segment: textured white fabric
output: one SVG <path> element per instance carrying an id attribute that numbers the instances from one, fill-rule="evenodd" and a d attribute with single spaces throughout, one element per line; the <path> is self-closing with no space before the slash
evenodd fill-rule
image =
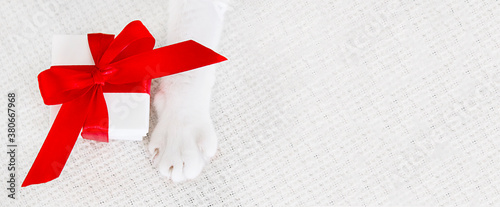
<path id="1" fill-rule="evenodd" d="M 212 105 L 212 115 L 219 139 L 219 152 L 197 179 L 186 183 L 174 184 L 162 178 L 149 162 L 146 150 L 148 137 L 143 142 L 115 141 L 106 144 L 79 139 L 60 178 L 49 183 L 18 189 L 18 199 L 13 202 L 8 199 L 4 189 L 0 195 L 1 206 L 240 206 L 367 205 L 500 205 L 499 88 L 500 9 L 497 1 L 389 1 L 293 1 L 235 0 L 228 11 L 219 51 L 231 60 L 220 65 Z M 48 109 L 43 103 L 37 88 L 36 76 L 40 69 L 50 65 L 51 38 L 55 34 L 83 34 L 89 32 L 118 33 L 130 20 L 141 19 L 157 40 L 157 46 L 166 45 L 167 2 L 163 1 L 80 1 L 48 3 L 44 1 L 3 1 L 0 7 L 0 67 L 1 106 L 6 107 L 6 91 L 16 91 L 18 98 L 18 187 L 28 171 L 50 127 Z M 5 187 L 7 154 L 0 152 L 0 188 Z M 6 137 L 6 121 L 0 123 L 1 137 Z M 155 125 L 156 118 L 153 112 L 150 127 Z"/>

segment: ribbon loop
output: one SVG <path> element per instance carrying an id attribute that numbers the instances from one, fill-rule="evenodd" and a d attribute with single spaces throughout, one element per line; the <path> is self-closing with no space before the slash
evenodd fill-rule
<path id="1" fill-rule="evenodd" d="M 149 92 L 150 83 L 151 79 L 186 71 L 227 60 L 226 58 L 193 41 L 187 41 L 153 50 L 155 40 L 143 24 L 139 21 L 132 21 L 124 29 L 116 38 L 112 35 L 98 33 L 94 34 L 88 34 L 88 41 L 95 65 L 76 65 L 54 66 L 38 74 L 39 87 L 45 104 L 63 104 L 38 155 L 35 160 L 26 178 L 23 182 L 22 187 L 51 181 L 59 176 L 68 158 L 80 132 L 83 127 L 82 136 L 86 139 L 108 142 L 108 112 L 103 92 Z"/>

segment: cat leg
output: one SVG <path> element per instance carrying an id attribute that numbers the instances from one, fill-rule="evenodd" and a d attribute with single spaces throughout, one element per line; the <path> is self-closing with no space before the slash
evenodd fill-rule
<path id="1" fill-rule="evenodd" d="M 217 148 L 217 140 L 210 114 L 211 90 L 215 81 L 215 66 L 208 66 L 198 69 L 161 78 L 158 92 L 153 96 L 153 103 L 157 111 L 158 121 L 151 135 L 148 149 L 152 156 L 153 165 L 158 168 L 160 174 L 169 178 L 176 182 L 192 179 L 198 176 L 205 165 L 216 152 Z M 171 0 L 169 7 L 168 35 L 167 40 L 170 44 L 192 39 L 214 50 L 217 46 L 220 38 L 224 14 L 227 4 L 220 1 L 206 0 Z"/>

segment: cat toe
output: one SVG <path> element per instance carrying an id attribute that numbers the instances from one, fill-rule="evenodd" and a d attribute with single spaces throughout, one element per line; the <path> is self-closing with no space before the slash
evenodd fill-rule
<path id="1" fill-rule="evenodd" d="M 205 161 L 209 161 L 216 153 L 217 149 L 217 137 L 213 126 L 210 121 L 210 124 L 206 124 L 201 131 L 202 132 L 199 137 L 198 146 L 202 154 Z"/>
<path id="2" fill-rule="evenodd" d="M 186 179 L 193 179 L 198 176 L 201 172 L 205 164 L 201 153 L 198 148 L 194 142 L 190 142 L 185 145 L 183 150 L 184 150 L 183 154 L 184 166 L 183 172 Z"/>
<path id="3" fill-rule="evenodd" d="M 172 173 L 171 177 L 172 181 L 178 183 L 176 182 L 181 182 L 186 180 L 186 178 L 183 172 L 183 168 L 184 164 L 182 161 L 183 160 L 177 160 L 174 165 L 172 171 Z"/>

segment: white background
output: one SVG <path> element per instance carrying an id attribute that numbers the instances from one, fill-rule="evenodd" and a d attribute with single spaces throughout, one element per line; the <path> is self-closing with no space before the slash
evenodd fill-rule
<path id="1" fill-rule="evenodd" d="M 79 140 L 59 178 L 49 183 L 18 189 L 16 202 L 8 202 L 7 190 L 0 191 L 0 203 L 19 206 L 130 206 L 227 206 L 374 205 L 499 205 L 500 184 L 499 107 L 500 72 L 499 68 L 500 22 L 498 1 L 378 1 L 234 0 L 228 13 L 220 50 L 230 61 L 220 64 L 212 105 L 212 113 L 220 143 L 217 155 L 197 179 L 186 183 L 174 184 L 160 176 L 150 163 L 146 148 L 149 137 L 142 142 L 114 141 L 107 143 Z M 156 47 L 165 46 L 168 3 L 164 1 L 81 1 L 46 3 L 42 1 L 3 1 L 0 6 L 0 75 L 1 102 L 6 109 L 7 91 L 16 91 L 18 98 L 18 187 L 26 175 L 50 127 L 48 107 L 43 104 L 35 76 L 50 65 L 51 41 L 54 34 L 118 33 L 130 21 L 140 18 L 157 40 Z M 5 190 L 7 177 L 7 154 L 2 152 L 0 158 L 0 188 Z M 6 121 L 1 121 L 2 137 L 6 137 Z M 152 114 L 151 126 L 155 125 L 156 117 Z M 1 145 L 8 144 L 5 138 Z"/>

